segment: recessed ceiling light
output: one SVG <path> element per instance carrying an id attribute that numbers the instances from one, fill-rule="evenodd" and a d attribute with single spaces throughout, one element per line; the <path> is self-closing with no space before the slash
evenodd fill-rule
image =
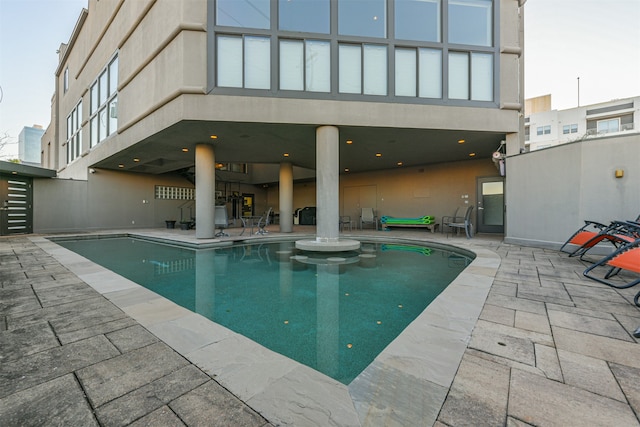
<path id="1" fill-rule="evenodd" d="M 473 152 L 468 154 L 470 155 L 468 156 L 473 157 L 477 155 L 475 154 L 477 153 Z"/>
<path id="2" fill-rule="evenodd" d="M 466 142 L 465 139 L 459 139 L 458 142 L 460 144 L 462 144 Z"/>
<path id="3" fill-rule="evenodd" d="M 210 138 L 212 139 L 216 139 L 219 137 L 216 135 L 211 135 Z"/>
<path id="4" fill-rule="evenodd" d="M 284 158 L 285 157 L 289 157 L 289 153 L 283 153 Z"/>
<path id="5" fill-rule="evenodd" d="M 382 157 L 382 154 L 380 153 L 376 153 L 375 156 L 378 157 Z"/>
<path id="6" fill-rule="evenodd" d="M 183 148 L 182 149 L 183 152 L 188 152 L 189 150 L 189 149 L 185 147 Z"/>
<path id="7" fill-rule="evenodd" d="M 344 171 L 346 172 L 350 172 L 350 169 L 349 168 L 345 168 Z"/>
<path id="8" fill-rule="evenodd" d="M 397 163 L 398 166 L 402 166 L 403 164 L 404 163 L 400 161 L 398 162 Z"/>
<path id="9" fill-rule="evenodd" d="M 346 140 L 346 144 L 350 144 L 349 145 L 353 143 L 353 141 L 351 140 Z"/>
<path id="10" fill-rule="evenodd" d="M 124 168 L 124 164 L 119 164 L 118 167 L 120 168 Z"/>
<path id="11" fill-rule="evenodd" d="M 136 162 L 140 162 L 140 159 L 138 158 L 134 158 L 133 161 Z"/>

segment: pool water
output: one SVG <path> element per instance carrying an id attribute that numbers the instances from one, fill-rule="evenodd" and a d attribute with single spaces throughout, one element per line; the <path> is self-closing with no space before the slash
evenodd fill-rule
<path id="1" fill-rule="evenodd" d="M 361 250 L 354 252 L 327 254 L 302 253 L 296 250 L 293 242 L 227 246 L 222 248 L 194 250 L 129 238 L 56 241 L 61 245 L 147 288 L 180 305 L 253 340 L 270 349 L 315 369 L 347 385 L 365 369 L 386 346 L 407 327 L 464 268 L 472 260 L 459 253 L 420 246 L 363 242 Z"/>

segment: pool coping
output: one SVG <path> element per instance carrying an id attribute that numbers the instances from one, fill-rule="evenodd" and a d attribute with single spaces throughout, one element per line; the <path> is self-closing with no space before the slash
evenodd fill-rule
<path id="1" fill-rule="evenodd" d="M 397 337 L 374 360 L 352 383 L 347 386 L 308 367 L 269 350 L 255 342 L 182 307 L 137 284 L 102 267 L 42 236 L 29 239 L 127 314 L 274 424 L 291 425 L 329 425 L 352 426 L 385 425 L 431 425 L 435 422 L 453 380 L 500 264 L 500 257 L 493 251 L 480 247 L 471 247 L 460 240 L 444 244 L 425 236 L 421 238 L 388 238 L 372 235 L 349 234 L 349 238 L 455 247 L 475 254 L 475 258 L 441 294 Z M 120 235 L 192 245 L 199 243 L 183 236 L 172 239 L 153 232 L 85 233 L 79 237 L 94 238 L 98 236 L 110 237 Z M 200 247 L 207 248 L 255 240 L 250 238 L 236 240 L 204 239 Z M 311 235 L 294 233 L 259 240 L 263 242 L 307 238 Z"/>

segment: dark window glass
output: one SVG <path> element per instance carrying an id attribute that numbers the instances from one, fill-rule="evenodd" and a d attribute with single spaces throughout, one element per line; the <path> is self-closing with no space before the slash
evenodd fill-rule
<path id="1" fill-rule="evenodd" d="M 492 0 L 450 0 L 448 9 L 449 43 L 485 46 L 492 46 Z"/>
<path id="2" fill-rule="evenodd" d="M 330 32 L 330 0 L 279 0 L 279 29 L 282 30 L 292 31 L 311 32 L 327 34 Z"/>
<path id="3" fill-rule="evenodd" d="M 410 40 L 440 42 L 440 0 L 395 0 L 395 34 L 396 38 Z"/>
<path id="4" fill-rule="evenodd" d="M 347 35 L 371 37 L 378 37 L 382 38 L 386 37 L 386 0 L 338 0 L 338 30 L 340 35 Z"/>
<path id="5" fill-rule="evenodd" d="M 251 28 L 270 29 L 270 0 L 216 0 L 216 25 Z"/>

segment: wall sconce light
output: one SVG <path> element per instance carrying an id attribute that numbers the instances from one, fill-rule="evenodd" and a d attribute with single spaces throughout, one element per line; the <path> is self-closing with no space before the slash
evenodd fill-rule
<path id="1" fill-rule="evenodd" d="M 620 169 L 616 169 L 615 172 L 615 178 L 622 178 L 624 175 L 624 170 Z"/>
<path id="2" fill-rule="evenodd" d="M 96 170 L 93 168 L 89 168 L 89 173 L 94 174 L 96 173 Z"/>

